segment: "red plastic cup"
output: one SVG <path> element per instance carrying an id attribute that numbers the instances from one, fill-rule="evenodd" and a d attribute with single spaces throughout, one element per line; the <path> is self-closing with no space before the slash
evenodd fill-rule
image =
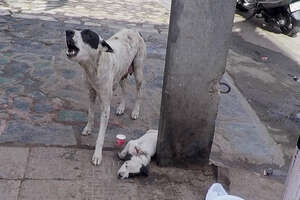
<path id="1" fill-rule="evenodd" d="M 126 140 L 126 136 L 122 134 L 118 134 L 116 137 L 116 145 L 119 146 L 123 146 Z"/>

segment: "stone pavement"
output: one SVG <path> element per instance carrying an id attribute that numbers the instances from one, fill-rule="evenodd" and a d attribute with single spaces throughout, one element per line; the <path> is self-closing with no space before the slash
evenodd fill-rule
<path id="1" fill-rule="evenodd" d="M 32 1 L 16 0 L 0 1 L 0 163 L 0 194 L 4 194 L 5 199 L 118 199 L 197 199 L 202 198 L 210 184 L 215 181 L 214 170 L 210 167 L 200 170 L 182 170 L 171 168 L 158 168 L 153 162 L 150 177 L 121 181 L 116 178 L 116 171 L 120 164 L 115 155 L 114 138 L 119 132 L 127 135 L 129 139 L 142 135 L 148 128 L 158 128 L 161 92 L 169 19 L 168 1 L 163 0 L 164 9 L 156 0 L 126 0 L 122 1 L 110 0 L 103 1 L 97 0 L 36 0 Z M 295 111 L 299 92 L 296 85 L 286 76 L 287 72 L 298 74 L 297 65 L 280 54 L 248 43 L 234 34 L 229 55 L 227 71 L 233 79 L 225 76 L 225 80 L 232 86 L 233 92 L 228 95 L 222 95 L 216 130 L 216 138 L 214 144 L 214 161 L 222 166 L 233 167 L 229 174 L 233 182 L 228 184 L 231 191 L 253 200 L 245 188 L 250 185 L 258 185 L 251 194 L 258 193 L 259 188 L 265 186 L 265 179 L 262 179 L 262 169 L 271 166 L 284 174 L 294 147 L 293 140 L 299 127 L 299 122 L 290 113 Z M 98 117 L 93 134 L 88 137 L 81 137 L 80 133 L 87 120 L 87 95 L 82 78 L 82 71 L 79 66 L 67 60 L 65 55 L 64 30 L 71 28 L 90 28 L 107 38 L 123 27 L 138 29 L 142 33 L 147 45 L 148 56 L 145 66 L 145 77 L 146 81 L 144 98 L 140 119 L 135 121 L 130 120 L 130 112 L 133 106 L 134 94 L 134 80 L 129 77 L 128 98 L 128 105 L 124 115 L 118 118 L 114 113 L 119 100 L 117 91 L 113 99 L 111 116 L 106 137 L 103 162 L 100 167 L 93 167 L 90 162 L 99 124 Z M 234 167 L 245 168 L 256 173 L 248 176 L 247 183 L 238 183 L 246 172 L 234 174 Z M 284 178 L 270 181 L 276 186 L 275 191 L 281 191 Z M 270 57 L 269 61 L 261 61 L 262 54 Z M 277 108 L 281 105 L 285 105 L 286 110 Z M 268 191 L 275 190 L 269 186 Z M 286 68 L 281 68 L 279 63 Z"/>
<path id="2" fill-rule="evenodd" d="M 118 199 L 130 200 L 137 199 L 180 199 L 184 200 L 189 199 L 203 199 L 209 185 L 214 182 L 214 172 L 211 167 L 207 167 L 200 170 L 180 170 L 172 168 L 158 168 L 155 164 L 151 165 L 151 174 L 147 179 L 143 177 L 125 180 L 119 180 L 116 175 L 120 162 L 117 158 L 115 152 L 109 151 L 105 151 L 103 155 L 103 161 L 100 166 L 94 167 L 89 160 L 93 151 L 75 148 L 35 147 L 24 148 L 22 147 L 0 147 L 0 158 L 1 162 L 0 169 L 0 200 L 55 200 L 62 199 L 66 200 L 77 199 L 75 200 Z"/>
<path id="3" fill-rule="evenodd" d="M 148 128 L 157 128 L 158 124 L 160 108 L 160 96 L 162 84 L 169 15 L 166 9 L 154 2 L 148 0 L 140 1 L 129 0 L 123 1 L 98 1 L 94 0 L 78 1 L 0 1 L 0 160 L 0 199 L 35 200 L 77 199 L 84 200 L 109 199 L 203 199 L 209 186 L 215 181 L 215 169 L 210 166 L 200 169 L 187 170 L 172 168 L 159 168 L 152 162 L 150 169 L 150 176 L 146 178 L 142 177 L 128 180 L 119 180 L 116 173 L 121 164 L 116 155 L 117 150 L 114 144 L 116 134 L 121 133 L 126 135 L 128 139 L 135 138 L 143 134 Z M 68 60 L 65 55 L 64 33 L 67 28 L 90 28 L 101 34 L 104 38 L 108 38 L 115 32 L 124 27 L 137 29 L 141 32 L 146 42 L 148 55 L 145 65 L 145 77 L 146 81 L 144 99 L 141 112 L 141 118 L 134 121 L 130 119 L 130 113 L 133 106 L 135 88 L 133 78 L 129 77 L 128 98 L 128 104 L 124 115 L 119 117 L 114 114 L 119 99 L 116 91 L 112 105 L 112 111 L 106 136 L 102 165 L 95 167 L 90 163 L 99 124 L 99 112 L 97 112 L 96 124 L 93 134 L 84 138 L 80 134 L 87 120 L 87 108 L 88 104 L 87 93 L 82 81 L 82 71 L 79 66 Z"/>
<path id="4" fill-rule="evenodd" d="M 0 83 L 1 122 L 0 135 L 0 143 L 57 145 L 62 146 L 94 146 L 97 128 L 91 137 L 81 137 L 80 132 L 87 120 L 87 94 L 83 84 L 81 67 L 70 61 L 65 57 L 64 30 L 71 28 L 89 28 L 101 33 L 103 37 L 107 38 L 120 29 L 126 27 L 140 30 L 147 44 L 148 59 L 145 65 L 145 76 L 146 82 L 143 106 L 140 119 L 135 121 L 130 120 L 129 114 L 133 106 L 135 91 L 133 77 L 128 80 L 130 86 L 128 90 L 129 102 L 124 115 L 118 118 L 114 114 L 118 102 L 118 93 L 115 94 L 112 105 L 112 112 L 105 144 L 109 147 L 117 134 L 121 132 L 129 135 L 129 139 L 139 135 L 149 128 L 157 128 L 160 108 L 160 94 L 162 83 L 167 29 L 166 18 L 164 13 L 165 9 L 157 4 L 150 1 L 143 1 L 143 10 L 149 12 L 142 17 L 133 17 L 129 19 L 118 16 L 119 20 L 115 20 L 116 16 L 105 13 L 105 18 L 98 14 L 110 9 L 111 13 L 116 13 L 121 4 L 113 1 L 101 1 L 101 6 L 93 1 L 67 2 L 59 4 L 63 1 L 50 1 L 36 1 L 32 4 L 28 1 L 7 1 L 1 11 L 5 15 L 4 9 L 10 10 L 7 15 L 0 18 L 1 28 L 0 37 L 0 62 L 1 66 Z M 126 13 L 122 9 L 118 12 L 125 16 L 140 15 L 140 12 L 135 12 L 136 6 L 132 1 L 124 1 L 122 5 L 124 9 L 133 11 Z M 73 7 L 79 7 L 77 15 L 72 15 L 74 11 Z M 155 15 L 162 21 L 154 21 Z M 81 10 L 90 10 L 88 15 Z M 76 17 L 81 13 L 83 17 Z M 96 127 L 100 126 L 97 120 Z M 146 22 L 145 18 L 151 20 Z M 61 9 L 65 12 L 60 13 Z M 92 6 L 96 5 L 97 9 Z"/>

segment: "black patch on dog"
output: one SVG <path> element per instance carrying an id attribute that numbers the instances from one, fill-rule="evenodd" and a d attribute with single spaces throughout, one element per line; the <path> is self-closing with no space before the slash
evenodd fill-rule
<path id="1" fill-rule="evenodd" d="M 66 38 L 70 39 L 73 38 L 73 37 L 75 33 L 73 30 L 66 30 Z"/>
<path id="2" fill-rule="evenodd" d="M 300 151 L 300 136 L 299 136 L 297 144 L 297 147 Z"/>
<path id="3" fill-rule="evenodd" d="M 136 177 L 142 175 L 139 173 L 129 173 L 128 176 L 128 178 L 131 178 Z"/>
<path id="4" fill-rule="evenodd" d="M 104 40 L 101 42 L 102 46 L 107 48 L 106 52 L 114 53 L 113 52 L 113 50 L 108 43 Z"/>
<path id="5" fill-rule="evenodd" d="M 66 41 L 68 52 L 76 51 L 75 52 L 75 54 L 67 54 L 68 57 L 72 57 L 76 56 L 79 51 L 79 50 L 75 45 L 75 43 L 73 39 L 75 32 L 72 30 L 66 30 Z"/>
<path id="6" fill-rule="evenodd" d="M 128 178 L 132 178 L 138 176 L 148 176 L 149 174 L 149 172 L 148 167 L 147 167 L 143 165 L 142 166 L 140 169 L 140 172 L 136 173 L 129 173 Z"/>
<path id="7" fill-rule="evenodd" d="M 81 31 L 81 35 L 83 42 L 91 46 L 92 48 L 97 49 L 99 44 L 99 36 L 94 32 L 88 29 L 84 29 L 86 30 Z"/>
<path id="8" fill-rule="evenodd" d="M 131 154 L 127 154 L 124 158 L 123 160 L 126 161 L 131 160 L 132 156 Z"/>
<path id="9" fill-rule="evenodd" d="M 123 158 L 120 158 L 120 160 L 125 161 L 131 160 L 132 156 L 131 154 L 125 154 L 127 155 Z"/>
<path id="10" fill-rule="evenodd" d="M 142 165 L 142 166 L 140 170 L 141 175 L 148 176 L 149 172 L 149 170 L 147 166 Z"/>

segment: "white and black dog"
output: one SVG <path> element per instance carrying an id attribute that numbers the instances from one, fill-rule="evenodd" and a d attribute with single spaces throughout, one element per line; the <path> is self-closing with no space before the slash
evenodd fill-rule
<path id="1" fill-rule="evenodd" d="M 137 175 L 148 175 L 148 170 L 147 166 L 148 166 L 151 160 L 151 158 L 156 152 L 157 139 L 158 135 L 158 131 L 156 130 L 148 130 L 143 136 L 135 140 L 130 140 L 126 145 L 123 150 L 119 153 L 118 154 L 119 158 L 123 160 L 126 160 L 120 168 L 118 172 L 118 176 L 122 179 Z"/>
<path id="2" fill-rule="evenodd" d="M 67 49 L 66 54 L 68 58 L 79 63 L 85 72 L 86 82 L 89 92 L 89 98 L 90 100 L 88 112 L 88 122 L 81 135 L 90 135 L 94 124 L 95 102 L 97 96 L 101 106 L 101 111 L 100 126 L 94 154 L 92 159 L 93 165 L 100 165 L 102 158 L 102 150 L 110 112 L 110 107 L 113 91 L 119 84 L 121 86 L 122 92 L 121 102 L 116 111 L 117 116 L 123 114 L 125 109 L 125 92 L 126 82 L 125 80 L 128 75 L 133 73 L 135 77 L 137 94 L 135 105 L 131 114 L 131 119 L 137 119 L 139 115 L 142 92 L 144 62 L 146 55 L 146 46 L 144 41 L 140 34 L 136 31 L 127 29 L 122 30 L 106 41 L 98 34 L 88 29 L 83 30 L 66 30 L 66 43 Z"/>

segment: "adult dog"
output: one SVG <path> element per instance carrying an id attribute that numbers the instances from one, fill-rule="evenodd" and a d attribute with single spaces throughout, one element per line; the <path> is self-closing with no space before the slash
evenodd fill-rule
<path id="1" fill-rule="evenodd" d="M 98 97 L 101 107 L 100 127 L 92 161 L 94 165 L 100 165 L 102 158 L 102 149 L 109 118 L 110 114 L 110 107 L 113 91 L 119 84 L 121 86 L 122 94 L 121 101 L 116 111 L 117 116 L 123 114 L 125 109 L 125 88 L 126 82 L 125 80 L 128 75 L 133 73 L 135 77 L 137 94 L 135 105 L 131 114 L 131 119 L 137 119 L 139 115 L 142 92 L 144 62 L 146 55 L 146 46 L 144 40 L 138 32 L 127 29 L 122 30 L 114 35 L 106 41 L 98 34 L 88 29 L 83 30 L 66 30 L 66 43 L 67 49 L 66 54 L 68 58 L 79 63 L 85 72 L 86 83 L 89 91 L 89 98 L 90 100 L 88 112 L 88 122 L 81 135 L 90 135 L 94 124 L 94 118 L 96 97 Z"/>

